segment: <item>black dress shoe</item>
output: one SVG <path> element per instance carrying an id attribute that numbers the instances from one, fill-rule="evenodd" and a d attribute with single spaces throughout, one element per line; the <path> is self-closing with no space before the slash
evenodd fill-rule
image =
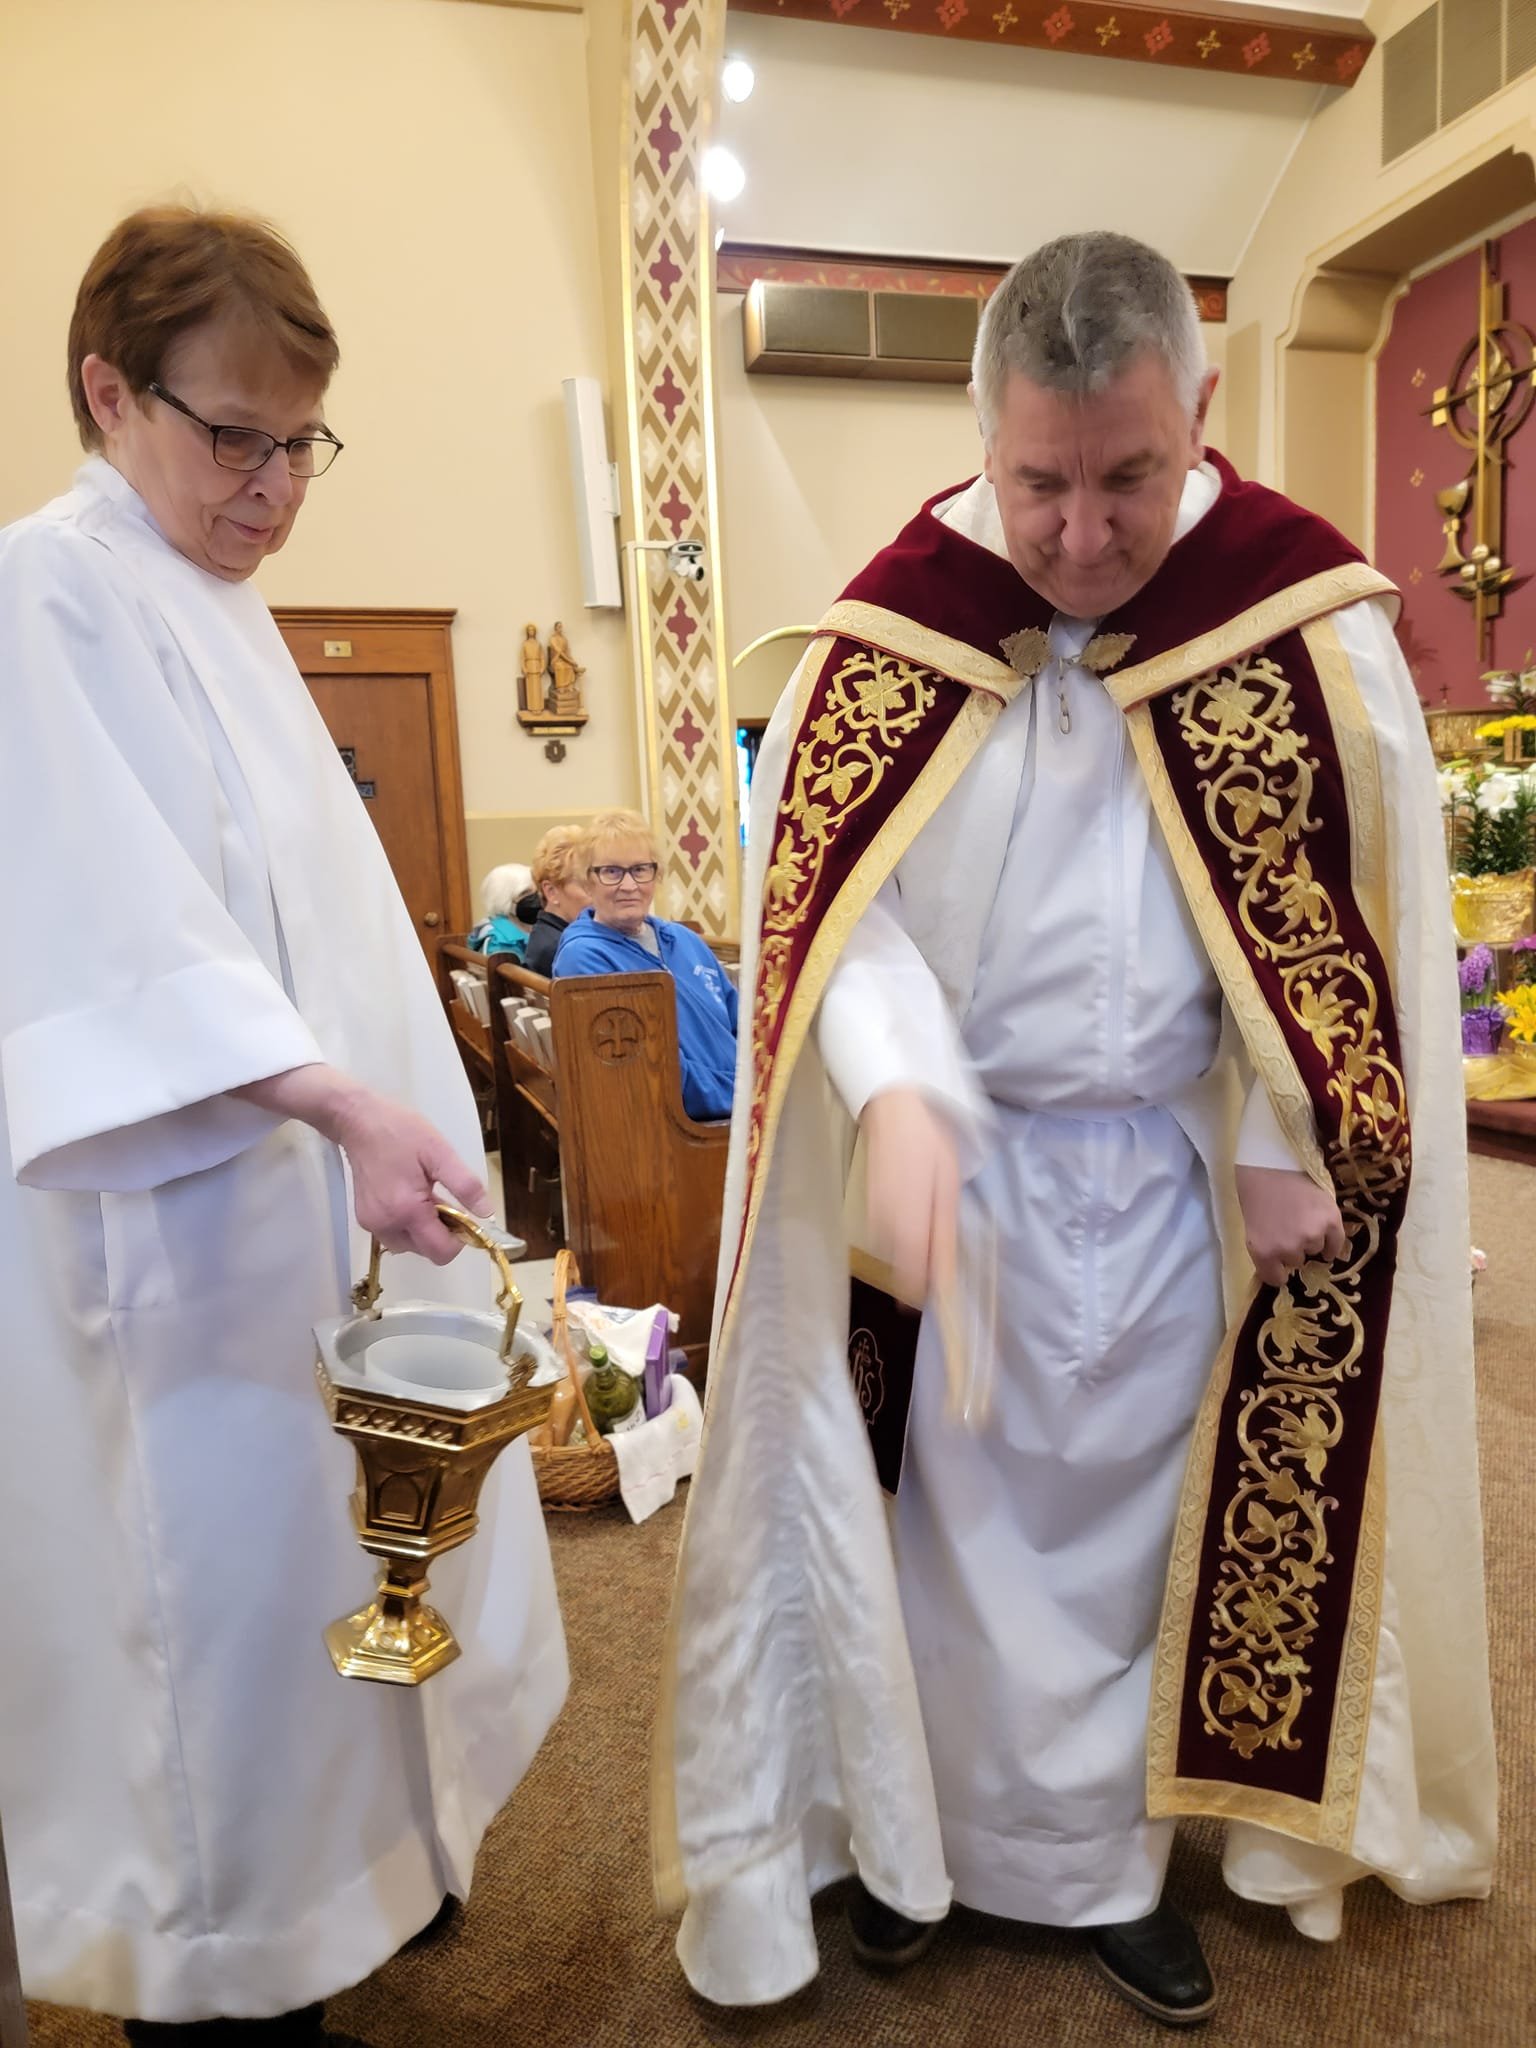
<path id="1" fill-rule="evenodd" d="M 853 1953 L 862 1962 L 874 1968 L 897 1969 L 917 1960 L 929 1946 L 938 1924 L 911 1920 L 875 1898 L 857 1879 L 848 1903 L 847 1916 Z"/>
<path id="2" fill-rule="evenodd" d="M 182 2024 L 125 2020 L 123 2033 L 134 2048 L 368 2048 L 354 2037 L 328 2031 L 323 2025 L 323 2006 L 317 2005 L 263 2020 L 216 2019 Z"/>
<path id="3" fill-rule="evenodd" d="M 463 1915 L 463 1905 L 456 1895 L 449 1893 L 444 1898 L 439 1908 L 431 1920 L 403 1944 L 397 1953 L 403 1955 L 415 1953 L 456 1929 Z"/>
<path id="4" fill-rule="evenodd" d="M 1122 1996 L 1155 2019 L 1176 2026 L 1196 2025 L 1209 2017 L 1216 2004 L 1215 1988 L 1194 1928 L 1173 1906 L 1162 1902 L 1151 1914 L 1137 1921 L 1089 1928 L 1089 1948 L 1097 1965 Z"/>

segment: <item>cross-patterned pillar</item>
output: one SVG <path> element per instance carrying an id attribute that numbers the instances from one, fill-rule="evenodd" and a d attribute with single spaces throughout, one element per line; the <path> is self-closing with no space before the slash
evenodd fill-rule
<path id="1" fill-rule="evenodd" d="M 631 598 L 644 710 L 642 734 L 650 810 L 664 853 L 664 909 L 716 936 L 734 936 L 739 912 L 734 738 L 724 681 L 711 352 L 713 331 L 713 247 L 700 164 L 714 115 L 726 0 L 631 0 L 623 130 L 625 345 L 632 503 L 639 550 L 632 557 Z M 671 573 L 658 542 L 702 540 L 708 577 L 700 586 Z"/>

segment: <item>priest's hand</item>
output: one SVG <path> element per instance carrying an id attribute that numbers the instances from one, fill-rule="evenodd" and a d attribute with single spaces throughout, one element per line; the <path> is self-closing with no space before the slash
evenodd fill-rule
<path id="1" fill-rule="evenodd" d="M 870 1251 L 892 1267 L 897 1295 L 916 1305 L 951 1286 L 955 1274 L 957 1213 L 960 1174 L 957 1144 L 948 1124 L 918 1089 L 896 1086 L 872 1097 L 862 1112 L 861 1123 L 866 1135 L 866 1188 Z"/>
<path id="2" fill-rule="evenodd" d="M 1310 1176 L 1300 1171 L 1240 1165 L 1236 1168 L 1236 1186 L 1243 1218 L 1247 1248 L 1261 1282 L 1277 1287 L 1310 1259 L 1338 1260 L 1346 1255 L 1349 1245 L 1340 1210 L 1332 1195 L 1317 1186 Z"/>
<path id="3" fill-rule="evenodd" d="M 436 1213 L 439 1183 L 470 1214 L 484 1216 L 489 1206 L 487 1188 L 431 1123 L 404 1105 L 318 1062 L 238 1089 L 235 1093 L 279 1114 L 306 1122 L 342 1149 L 351 1172 L 355 1212 L 359 1226 L 391 1252 L 413 1251 L 438 1264 L 448 1264 L 462 1248 L 462 1241 L 446 1228 Z"/>

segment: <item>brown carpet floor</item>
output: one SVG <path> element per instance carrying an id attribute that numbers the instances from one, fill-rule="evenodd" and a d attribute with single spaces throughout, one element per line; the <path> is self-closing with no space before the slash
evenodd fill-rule
<path id="1" fill-rule="evenodd" d="M 654 1918 L 646 1853 L 647 1735 L 680 1502 L 636 1528 L 616 1509 L 550 1521 L 573 1667 L 570 1703 L 535 1765 L 487 1840 L 472 1899 L 456 1930 L 333 2002 L 331 2021 L 381 2048 L 685 2048 L 738 2043 L 771 2048 L 1107 2048 L 1169 2037 L 1113 1997 L 1071 1939 L 955 1911 L 926 1958 L 897 1979 L 873 1979 L 849 1959 L 836 1895 L 818 1903 L 823 1973 L 798 1999 L 763 2013 L 718 2012 L 691 1998 L 672 1953 L 672 1931 Z M 1536 1359 L 1530 1285 L 1536 1262 L 1536 1171 L 1480 1159 L 1474 1170 L 1474 1234 L 1490 1258 L 1476 1295 L 1494 1679 L 1502 1750 L 1504 1829 L 1500 1882 L 1492 1902 L 1411 1909 L 1374 1884 L 1351 1891 L 1344 1940 L 1327 1949 L 1303 1941 L 1280 1912 L 1246 1906 L 1221 1886 L 1214 1831 L 1203 1823 L 1183 1831 L 1171 1872 L 1170 1891 L 1197 1916 L 1223 1996 L 1218 2016 L 1198 2036 L 1204 2048 L 1379 2048 L 1536 2048 L 1536 1495 L 1531 1476 L 1536 1427 Z M 35 2048 L 107 2048 L 121 2038 L 112 2023 L 34 2007 Z"/>

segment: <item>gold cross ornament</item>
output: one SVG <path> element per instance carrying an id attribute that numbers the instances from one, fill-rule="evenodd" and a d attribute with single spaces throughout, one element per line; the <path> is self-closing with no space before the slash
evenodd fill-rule
<path id="1" fill-rule="evenodd" d="M 1481 262 L 1477 335 L 1462 349 L 1449 384 L 1437 389 L 1426 415 L 1473 457 L 1467 473 L 1459 482 L 1435 493 L 1446 545 L 1437 569 L 1457 593 L 1472 603 L 1479 660 L 1491 659 L 1491 621 L 1502 612 L 1504 592 L 1516 581 L 1516 571 L 1501 559 L 1506 444 L 1526 418 L 1536 397 L 1536 343 L 1527 329 L 1505 318 L 1505 286 L 1493 276 L 1492 245 L 1484 244 Z M 1465 546 L 1467 522 L 1471 522 L 1471 545 Z"/>

